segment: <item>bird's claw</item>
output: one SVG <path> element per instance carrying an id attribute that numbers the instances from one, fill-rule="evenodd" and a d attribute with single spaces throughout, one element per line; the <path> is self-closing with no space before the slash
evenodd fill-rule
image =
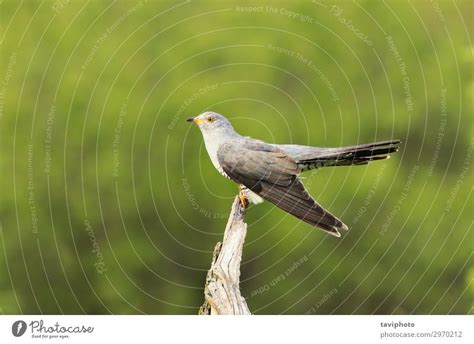
<path id="1" fill-rule="evenodd" d="M 244 209 L 248 207 L 249 203 L 249 202 L 245 195 L 241 192 L 239 194 L 240 203 L 241 205 Z"/>

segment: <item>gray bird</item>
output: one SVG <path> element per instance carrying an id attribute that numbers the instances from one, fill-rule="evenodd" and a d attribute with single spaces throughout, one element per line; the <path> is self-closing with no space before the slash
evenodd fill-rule
<path id="1" fill-rule="evenodd" d="M 200 129 L 204 139 L 206 149 L 215 168 L 224 176 L 240 184 L 241 203 L 245 207 L 250 203 L 261 203 L 263 199 L 271 202 L 278 207 L 300 219 L 335 236 L 340 237 L 339 230 L 349 229 L 343 222 L 323 208 L 311 197 L 298 177 L 301 172 L 328 166 L 362 165 L 372 161 L 390 158 L 388 153 L 397 152 L 401 140 L 394 140 L 337 148 L 325 148 L 288 144 L 271 144 L 248 137 L 241 136 L 233 128 L 230 122 L 223 116 L 214 112 L 205 112 L 196 117 L 188 118 L 187 121 L 195 123 Z"/>

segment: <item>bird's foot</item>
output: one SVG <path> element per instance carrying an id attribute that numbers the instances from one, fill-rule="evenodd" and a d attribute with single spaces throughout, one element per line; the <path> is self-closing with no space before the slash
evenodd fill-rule
<path id="1" fill-rule="evenodd" d="M 240 191 L 239 196 L 240 202 L 242 206 L 244 209 L 248 207 L 249 203 L 249 201 L 245 195 L 241 192 Z"/>
<path id="2" fill-rule="evenodd" d="M 241 205 L 245 210 L 249 205 L 249 200 L 247 197 L 245 192 L 246 188 L 245 186 L 241 185 L 239 185 L 239 197 Z"/>

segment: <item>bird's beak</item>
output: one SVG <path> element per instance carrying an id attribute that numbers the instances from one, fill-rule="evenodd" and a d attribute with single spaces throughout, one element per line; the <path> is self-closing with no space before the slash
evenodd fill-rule
<path id="1" fill-rule="evenodd" d="M 186 121 L 191 122 L 197 124 L 199 124 L 203 121 L 197 117 L 189 117 L 191 118 L 187 118 Z"/>

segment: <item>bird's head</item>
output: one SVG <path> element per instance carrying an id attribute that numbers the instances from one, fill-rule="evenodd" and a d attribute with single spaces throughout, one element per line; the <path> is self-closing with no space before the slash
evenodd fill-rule
<path id="1" fill-rule="evenodd" d="M 236 134 L 229 120 L 222 115 L 214 112 L 209 111 L 201 114 L 195 117 L 188 118 L 187 121 L 196 124 L 200 129 L 203 135 L 210 134 Z"/>

